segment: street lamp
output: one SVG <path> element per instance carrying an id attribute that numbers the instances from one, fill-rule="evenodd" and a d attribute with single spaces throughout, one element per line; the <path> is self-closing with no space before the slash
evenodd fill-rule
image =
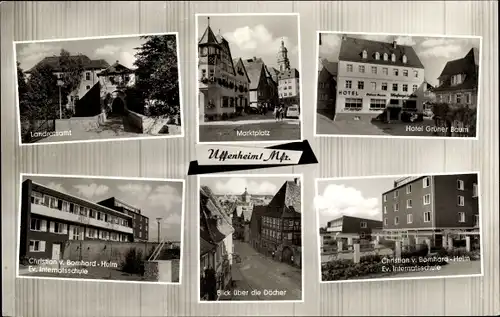
<path id="1" fill-rule="evenodd" d="M 161 221 L 163 218 L 160 217 L 156 218 L 156 219 L 158 226 L 158 243 L 160 243 L 160 233 L 161 229 L 160 225 Z"/>
<path id="2" fill-rule="evenodd" d="M 58 79 L 57 81 L 57 85 L 59 89 L 59 118 L 62 119 L 62 107 L 61 92 L 61 88 L 64 84 L 62 80 Z"/>

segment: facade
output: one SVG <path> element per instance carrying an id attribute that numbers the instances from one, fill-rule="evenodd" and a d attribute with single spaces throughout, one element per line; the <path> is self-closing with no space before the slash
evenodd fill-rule
<path id="1" fill-rule="evenodd" d="M 284 42 L 282 39 L 281 45 L 278 51 L 277 60 L 279 71 L 277 78 L 278 86 L 278 90 L 279 98 L 280 102 L 286 105 L 296 105 L 300 107 L 300 86 L 299 71 L 295 68 L 291 68 L 290 63 L 288 56 L 288 51 L 284 44 Z"/>
<path id="2" fill-rule="evenodd" d="M 135 72 L 116 61 L 115 63 L 98 74 L 100 87 L 100 98 L 103 102 L 103 108 L 106 109 L 109 114 L 122 115 L 126 107 L 127 108 L 124 90 L 128 87 L 135 85 L 136 77 Z M 138 109 L 132 109 L 136 111 Z"/>
<path id="3" fill-rule="evenodd" d="M 215 35 L 210 27 L 208 17 L 208 26 L 198 43 L 198 54 L 199 108 L 200 122 L 225 119 L 236 115 L 243 109 L 249 106 L 249 89 L 250 81 L 243 63 L 239 58 L 237 62 L 233 60 L 228 42 L 220 35 Z"/>
<path id="4" fill-rule="evenodd" d="M 216 294 L 212 294 L 213 291 L 220 291 L 229 288 L 232 280 L 231 269 L 233 262 L 233 235 L 234 229 L 231 224 L 231 220 L 226 214 L 213 195 L 212 191 L 206 186 L 200 187 L 200 267 L 201 285 L 207 285 L 201 288 L 202 294 L 200 294 L 201 298 L 217 298 Z M 210 285 L 212 280 L 210 272 L 213 272 L 215 285 Z"/>
<path id="5" fill-rule="evenodd" d="M 471 108 L 477 107 L 478 84 L 479 72 L 479 53 L 476 48 L 472 48 L 463 58 L 447 62 L 439 77 L 439 85 L 433 90 L 436 95 L 436 101 L 442 103 L 467 106 Z"/>
<path id="6" fill-rule="evenodd" d="M 336 111 L 335 119 L 348 120 L 352 119 L 363 120 L 370 120 L 384 113 L 386 114 L 386 120 L 400 120 L 402 111 L 422 112 L 423 108 L 424 78 L 424 67 L 412 46 L 400 45 L 396 42 L 390 43 L 354 38 L 343 36 L 339 54 Z"/>
<path id="7" fill-rule="evenodd" d="M 327 59 L 323 59 L 318 61 L 319 65 L 317 89 L 317 109 L 318 113 L 325 115 L 331 119 L 333 119 L 335 112 L 336 95 L 337 85 L 337 81 L 338 63 L 328 61 Z"/>
<path id="8" fill-rule="evenodd" d="M 297 263 L 296 261 L 301 259 L 296 255 L 300 253 L 302 243 L 301 216 L 301 189 L 299 179 L 285 182 L 267 206 L 255 206 L 253 212 L 250 227 L 252 245 L 259 251 L 267 255 L 272 255 L 281 261 L 289 263 Z"/>
<path id="9" fill-rule="evenodd" d="M 476 174 L 461 174 L 459 175 L 440 175 L 416 177 L 407 177 L 396 181 L 393 189 L 382 194 L 383 218 L 383 232 L 386 239 L 396 240 L 407 239 L 417 241 L 428 238 L 435 247 L 446 246 L 450 238 L 457 240 L 462 240 L 467 236 L 479 237 L 478 179 Z"/>
<path id="10" fill-rule="evenodd" d="M 149 218 L 141 214 L 141 210 L 130 205 L 113 197 L 112 197 L 97 203 L 103 206 L 116 210 L 120 212 L 128 215 L 132 217 L 133 239 L 136 242 L 145 241 L 149 241 Z"/>
<path id="11" fill-rule="evenodd" d="M 268 73 L 267 68 L 262 59 L 254 57 L 252 59 L 248 59 L 243 61 L 247 73 L 250 80 L 249 93 L 249 106 L 256 108 L 264 106 L 268 107 L 268 105 L 272 104 L 276 101 L 277 95 L 276 86 Z"/>
<path id="12" fill-rule="evenodd" d="M 245 234 L 248 230 L 249 224 L 252 216 L 253 206 L 251 196 L 245 187 L 245 192 L 241 196 L 241 200 L 237 200 L 233 202 L 228 211 L 232 221 L 232 225 L 234 229 L 233 238 L 245 241 L 249 239 L 245 239 L 246 235 Z"/>
<path id="13" fill-rule="evenodd" d="M 337 241 L 342 241 L 344 245 L 353 245 L 353 239 L 362 239 L 371 240 L 372 231 L 383 228 L 383 222 L 375 220 L 349 216 L 342 216 L 340 217 L 328 222 L 325 228 L 320 232 L 322 247 L 323 250 L 327 250 L 329 246 L 337 247 Z"/>
<path id="14" fill-rule="evenodd" d="M 81 60 L 83 68 L 84 69 L 79 87 L 69 94 L 67 98 L 66 107 L 69 110 L 74 114 L 76 114 L 79 102 L 95 85 L 99 83 L 99 79 L 98 74 L 102 71 L 110 66 L 104 59 L 92 60 L 88 57 L 84 55 L 76 55 L 67 57 L 75 63 L 79 60 Z M 60 56 L 49 56 L 51 57 L 46 57 L 29 70 L 25 72 L 28 79 L 34 69 L 44 66 L 49 66 L 53 68 L 54 74 L 57 78 L 62 78 L 64 70 L 62 65 Z"/>
<path id="15" fill-rule="evenodd" d="M 20 243 L 20 256 L 25 257 L 60 260 L 64 251 L 65 242 L 72 240 L 97 240 L 127 242 L 134 242 L 134 230 L 132 226 L 132 217 L 116 210 L 67 194 L 56 191 L 27 179 L 22 184 Z"/>

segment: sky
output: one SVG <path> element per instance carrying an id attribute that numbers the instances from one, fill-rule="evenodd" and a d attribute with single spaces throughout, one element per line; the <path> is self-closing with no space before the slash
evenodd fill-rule
<path id="1" fill-rule="evenodd" d="M 371 35 L 347 34 L 349 37 L 366 39 L 391 43 L 395 40 L 402 45 L 406 45 L 413 46 L 416 52 L 425 68 L 425 78 L 427 82 L 434 86 L 438 84 L 438 78 L 448 61 L 463 58 L 470 50 L 473 47 L 480 49 L 480 40 L 477 38 L 459 38 L 407 36 Z M 319 57 L 328 59 L 331 62 L 338 62 L 338 56 L 340 49 L 341 38 L 342 34 L 323 33 L 322 38 L 322 44 L 319 48 Z"/>
<path id="2" fill-rule="evenodd" d="M 268 67 L 274 67 L 278 69 L 277 62 L 277 55 L 282 39 L 288 50 L 288 54 L 291 68 L 296 68 L 300 71 L 299 66 L 298 19 L 296 15 L 284 16 L 257 16 L 210 16 L 210 26 L 215 35 L 220 34 L 230 43 L 231 54 L 233 59 L 241 57 L 243 59 L 249 59 L 254 57 L 261 58 Z M 201 38 L 207 27 L 207 16 L 198 16 L 198 40 Z"/>
<path id="3" fill-rule="evenodd" d="M 66 41 L 35 42 L 31 43 L 16 43 L 16 51 L 17 61 L 21 63 L 20 66 L 24 71 L 27 71 L 44 58 L 50 56 L 59 55 L 62 48 L 74 55 L 79 54 L 87 55 L 90 59 L 105 59 L 110 65 L 114 64 L 117 60 L 123 65 L 130 68 L 136 68 L 132 65 L 136 60 L 135 56 L 136 48 L 141 46 L 146 40 L 136 36 L 132 37 L 126 37 L 99 39 L 89 39 Z"/>
<path id="4" fill-rule="evenodd" d="M 325 226 L 327 222 L 344 215 L 376 220 L 382 221 L 382 194 L 394 187 L 394 181 L 400 178 L 386 177 L 378 178 L 352 179 L 327 180 L 318 182 L 318 194 L 315 199 L 314 203 L 319 217 L 320 226 Z"/>
<path id="5" fill-rule="evenodd" d="M 161 225 L 161 234 L 166 240 L 173 241 L 181 241 L 182 193 L 182 183 L 178 182 L 122 180 L 112 179 L 86 178 L 53 177 L 37 176 L 30 176 L 23 179 L 29 178 L 34 182 L 48 187 L 52 189 L 84 199 L 93 202 L 98 202 L 111 197 L 115 197 L 119 200 L 134 207 L 141 209 L 141 214 L 149 218 L 149 240 L 156 242 L 158 234 L 156 217 L 163 218 Z"/>
<path id="6" fill-rule="evenodd" d="M 239 195 L 243 194 L 246 187 L 249 194 L 258 195 L 274 195 L 286 181 L 293 181 L 293 177 L 271 177 L 268 176 L 264 177 L 200 177 L 200 185 L 209 187 L 215 195 Z"/>

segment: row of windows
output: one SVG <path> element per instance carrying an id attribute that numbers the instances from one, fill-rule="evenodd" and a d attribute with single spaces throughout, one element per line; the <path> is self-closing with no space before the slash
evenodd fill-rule
<path id="1" fill-rule="evenodd" d="M 288 90 L 286 89 L 291 90 L 292 90 L 292 86 L 281 86 L 280 85 L 279 90 Z"/>
<path id="2" fill-rule="evenodd" d="M 242 86 L 247 89 L 248 89 L 248 87 L 247 83 L 238 81 L 232 80 L 223 75 L 221 78 L 229 83 L 231 83 L 235 86 L 237 87 L 241 85 Z M 209 69 L 209 74 L 208 78 L 213 78 L 215 75 L 215 70 L 212 68 Z M 202 77 L 200 78 L 207 78 L 207 71 L 206 69 L 202 69 Z"/>
<path id="3" fill-rule="evenodd" d="M 439 102 L 444 102 L 460 104 L 470 104 L 471 102 L 471 93 L 458 93 L 456 94 L 450 94 L 446 95 L 442 94 L 439 95 Z"/>
<path id="4" fill-rule="evenodd" d="M 346 67 L 346 71 L 349 72 L 353 72 L 354 70 L 353 64 L 347 64 Z M 361 73 L 365 73 L 366 69 L 365 65 L 359 65 L 358 68 L 358 72 Z M 386 67 L 382 67 L 382 74 L 388 77 L 389 71 L 390 70 Z M 374 74 L 378 74 L 378 67 L 376 66 L 371 66 L 371 73 Z M 396 68 L 392 69 L 392 74 L 395 76 L 399 76 L 400 72 L 400 70 Z M 401 72 L 403 77 L 409 77 L 409 72 L 406 68 Z M 413 77 L 418 79 L 419 75 L 419 74 L 418 70 L 414 70 L 413 73 Z"/>
<path id="5" fill-rule="evenodd" d="M 359 98 L 346 98 L 345 101 L 344 106 L 345 110 L 358 110 L 362 109 L 363 105 L 363 99 Z M 378 110 L 385 109 L 385 108 L 387 104 L 387 100 L 385 99 L 370 99 L 370 109 L 373 110 Z M 402 102 L 406 104 L 405 108 L 416 108 L 416 102 L 412 107 L 410 103 L 413 101 L 406 100 Z M 399 100 L 395 99 L 392 99 L 388 102 L 391 104 L 399 104 Z"/>
<path id="6" fill-rule="evenodd" d="M 465 191 L 465 184 L 463 180 L 458 179 L 457 182 L 457 190 Z M 423 181 L 423 188 L 426 188 L 430 186 L 430 180 L 427 176 Z M 477 197 L 478 195 L 478 189 L 477 184 L 473 184 L 473 197 Z M 412 192 L 412 184 L 408 184 L 406 187 L 406 194 L 411 194 Z M 394 199 L 398 198 L 399 196 L 399 190 L 395 190 L 397 191 L 394 191 Z M 387 202 L 387 195 L 386 193 L 383 197 L 384 202 Z"/>
<path id="7" fill-rule="evenodd" d="M 351 89 L 353 88 L 353 84 L 352 80 L 346 80 L 345 83 L 345 88 L 347 89 Z M 357 89 L 362 90 L 366 89 L 365 88 L 365 82 L 363 81 L 358 81 L 357 84 Z M 370 85 L 371 90 L 375 91 L 379 88 L 376 82 L 371 82 Z M 380 90 L 385 91 L 389 90 L 388 89 L 388 83 L 381 83 L 380 88 Z M 399 84 L 393 82 L 392 87 L 392 91 L 399 91 Z M 408 92 L 408 84 L 402 84 L 401 87 L 403 92 Z M 412 92 L 416 92 L 418 88 L 418 85 L 412 85 Z"/>
<path id="8" fill-rule="evenodd" d="M 263 225 L 269 227 L 286 230 L 300 230 L 300 222 L 299 220 L 289 219 L 284 219 L 265 216 L 262 219 Z"/>
<path id="9" fill-rule="evenodd" d="M 457 195 L 457 206 L 461 207 L 465 206 L 465 197 L 461 195 Z M 423 205 L 429 205 L 431 202 L 430 194 L 427 194 L 423 196 Z M 413 206 L 413 200 L 411 199 L 407 199 L 406 206 L 407 209 L 411 209 Z M 395 203 L 394 205 L 393 203 L 393 211 L 398 213 L 399 209 L 399 203 Z M 387 206 L 384 206 L 384 214 L 388 213 L 387 212 Z"/>
<path id="10" fill-rule="evenodd" d="M 431 185 L 429 177 L 424 177 L 422 181 L 422 188 L 427 188 Z M 407 194 L 411 193 L 412 189 L 412 185 L 410 184 L 411 185 L 407 185 L 406 192 L 407 190 Z M 394 191 L 394 199 L 398 198 L 399 196 L 399 190 L 395 190 L 397 191 Z M 387 202 L 387 194 L 384 194 L 383 197 L 383 201 L 386 202 Z"/>
<path id="11" fill-rule="evenodd" d="M 363 50 L 362 54 L 362 58 L 366 60 L 368 56 L 368 52 L 365 50 Z M 396 56 L 393 52 L 391 55 L 391 60 L 392 62 L 396 62 Z M 404 53 L 402 57 L 402 62 L 406 64 L 407 62 L 407 57 Z M 380 54 L 379 52 L 375 52 L 375 58 L 376 60 L 380 60 Z M 388 57 L 389 57 L 387 53 L 384 53 L 383 55 L 383 59 L 384 61 L 388 61 Z"/>
<path id="12" fill-rule="evenodd" d="M 279 94 L 280 97 L 285 97 L 289 96 L 287 97 L 295 96 L 296 94 L 292 92 L 286 93 L 286 92 L 282 94 Z"/>
<path id="13" fill-rule="evenodd" d="M 318 88 L 325 89 L 326 89 L 330 88 L 330 84 L 328 83 L 323 82 L 319 82 L 318 84 Z"/>
<path id="14" fill-rule="evenodd" d="M 457 219 L 459 223 L 465 223 L 466 221 L 466 217 L 465 212 L 458 212 L 458 219 Z M 431 213 L 432 212 L 428 211 L 424 213 L 424 222 L 431 222 Z M 413 222 L 413 214 L 407 214 L 406 224 L 412 224 Z M 479 215 L 474 215 L 474 225 L 478 225 L 479 223 Z M 397 215 L 394 219 L 394 225 L 398 225 L 400 224 L 400 220 L 398 216 Z M 384 225 L 387 226 L 388 224 L 388 219 L 384 217 Z"/>
<path id="15" fill-rule="evenodd" d="M 50 208 L 57 209 L 62 211 L 95 219 L 106 222 L 120 225 L 129 227 L 129 223 L 127 219 L 125 219 L 110 215 L 106 213 L 98 211 L 85 207 L 44 194 L 38 192 L 32 191 L 31 196 L 31 203 L 36 204 L 43 205 Z"/>

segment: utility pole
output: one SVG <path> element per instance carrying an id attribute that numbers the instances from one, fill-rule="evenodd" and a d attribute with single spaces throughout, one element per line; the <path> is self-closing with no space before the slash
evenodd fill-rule
<path id="1" fill-rule="evenodd" d="M 57 80 L 57 85 L 59 89 L 59 119 L 62 119 L 62 107 L 61 92 L 61 88 L 63 84 L 64 84 L 62 80 Z"/>
<path id="2" fill-rule="evenodd" d="M 156 219 L 158 227 L 158 243 L 160 243 L 160 235 L 161 229 L 160 224 L 162 219 L 163 218 L 160 217 L 156 218 Z"/>

